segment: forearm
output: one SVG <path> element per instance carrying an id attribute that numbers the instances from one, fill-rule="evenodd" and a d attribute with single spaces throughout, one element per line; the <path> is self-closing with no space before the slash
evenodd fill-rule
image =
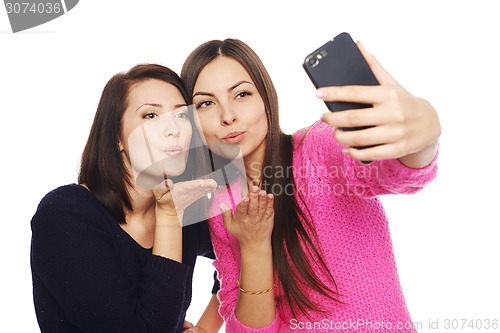
<path id="1" fill-rule="evenodd" d="M 152 250 L 152 254 L 160 256 L 182 263 L 182 228 L 177 216 L 172 216 L 160 214 L 157 214 L 156 221 L 154 241 L 154 245 Z"/>
<path id="2" fill-rule="evenodd" d="M 220 304 L 218 299 L 216 295 L 214 294 L 211 299 L 204 312 L 200 319 L 196 325 L 196 327 L 201 328 L 203 333 L 215 333 L 219 331 L 223 323 L 223 320 L 220 315 L 218 311 Z"/>
<path id="3" fill-rule="evenodd" d="M 272 252 L 271 243 L 250 248 L 243 246 L 241 250 L 240 286 L 244 291 L 255 292 L 267 290 L 274 286 L 273 271 Z M 274 294 L 274 290 L 261 294 L 256 295 L 243 293 L 240 289 L 235 310 L 235 315 L 238 320 L 246 326 L 254 328 L 259 328 L 267 326 L 273 322 L 276 314 Z"/>

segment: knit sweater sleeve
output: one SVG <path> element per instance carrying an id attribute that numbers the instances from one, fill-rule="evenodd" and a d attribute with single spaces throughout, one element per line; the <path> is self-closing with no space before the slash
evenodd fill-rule
<path id="1" fill-rule="evenodd" d="M 38 277 L 56 300 L 71 324 L 84 332 L 166 332 L 168 328 L 177 327 L 181 314 L 188 269 L 186 265 L 158 256 L 150 254 L 140 272 L 140 282 L 132 281 L 123 269 L 123 265 L 110 239 L 109 231 L 102 227 L 102 217 L 77 202 L 60 201 L 54 200 L 40 207 L 32 220 L 32 266 Z M 35 306 L 37 301 L 35 294 Z"/>
<path id="2" fill-rule="evenodd" d="M 237 332 L 253 332 L 257 333 L 278 332 L 280 322 L 278 314 L 272 324 L 265 327 L 257 329 L 251 328 L 244 325 L 236 318 L 235 311 L 239 290 L 237 283 L 240 273 L 240 253 L 238 240 L 225 229 L 222 220 L 222 214 L 212 218 L 210 222 L 210 230 L 213 244 L 217 259 L 213 262 L 218 274 L 218 278 L 220 282 L 220 289 L 217 295 L 220 302 L 219 312 L 225 322 L 226 332 L 230 333 Z"/>
<path id="3" fill-rule="evenodd" d="M 307 133 L 303 143 L 303 158 L 321 169 L 320 172 L 336 186 L 343 186 L 342 193 L 350 193 L 365 198 L 370 198 L 378 195 L 389 194 L 414 194 L 423 188 L 437 176 L 437 153 L 433 160 L 428 166 L 418 169 L 409 168 L 396 159 L 381 160 L 365 165 L 347 155 L 342 152 L 342 146 L 336 142 L 333 132 L 334 128 L 321 121 L 314 124 Z M 303 135 L 299 133 L 299 139 Z"/>

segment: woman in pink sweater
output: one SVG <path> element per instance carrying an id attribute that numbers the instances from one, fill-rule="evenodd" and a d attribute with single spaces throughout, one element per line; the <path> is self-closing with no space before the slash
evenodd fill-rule
<path id="1" fill-rule="evenodd" d="M 243 42 L 232 39 L 207 42 L 193 51 L 184 64 L 181 75 L 198 113 L 209 148 L 217 155 L 226 157 L 222 142 L 238 145 L 244 160 L 245 170 L 241 176 L 216 193 L 211 209 L 210 231 L 217 259 L 214 264 L 222 287 L 217 295 L 221 304 L 219 310 L 226 322 L 226 332 L 292 332 L 304 328 L 316 332 L 336 330 L 367 332 L 395 329 L 415 333 L 399 282 L 387 220 L 377 194 L 415 193 L 432 180 L 437 172 L 436 159 L 440 126 L 436 111 L 429 103 L 412 95 L 399 85 L 358 42 L 359 47 L 381 85 L 376 87 L 358 86 L 321 88 L 316 95 L 326 101 L 345 101 L 372 104 L 373 108 L 324 114 L 321 121 L 292 135 L 285 135 L 279 128 L 277 95 L 269 75 L 257 55 Z M 340 127 L 374 126 L 368 129 L 344 133 Z M 377 145 L 370 149 L 359 150 L 351 147 Z M 375 161 L 368 166 L 359 163 L 366 160 Z M 221 208 L 224 215 L 215 214 Z"/>

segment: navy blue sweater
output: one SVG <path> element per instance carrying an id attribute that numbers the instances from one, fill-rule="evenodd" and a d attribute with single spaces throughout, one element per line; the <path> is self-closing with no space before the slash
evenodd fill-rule
<path id="1" fill-rule="evenodd" d="M 197 254 L 214 258 L 212 247 L 206 222 L 197 223 L 183 228 L 183 263 L 178 262 L 152 254 L 152 249 L 143 248 L 120 227 L 118 223 L 89 191 L 81 186 L 74 184 L 61 187 L 47 194 L 40 203 L 31 223 L 32 230 L 31 259 L 34 301 L 38 322 L 42 332 L 132 332 L 136 333 L 151 332 L 181 332 L 186 312 L 191 300 L 191 287 L 193 271 Z M 216 292 L 219 286 L 216 280 L 212 293 Z"/>

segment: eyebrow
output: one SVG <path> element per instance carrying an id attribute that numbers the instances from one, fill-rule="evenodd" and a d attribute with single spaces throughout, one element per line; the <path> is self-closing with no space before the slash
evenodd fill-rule
<path id="1" fill-rule="evenodd" d="M 251 82 L 244 80 L 242 80 L 235 84 L 226 91 L 229 92 L 230 92 L 236 88 L 240 85 L 246 83 L 253 85 Z"/>
<path id="2" fill-rule="evenodd" d="M 145 103 L 143 104 L 136 109 L 136 111 L 137 111 L 144 106 L 150 106 L 158 108 L 162 108 L 163 106 L 162 104 L 152 103 Z"/>
<path id="3" fill-rule="evenodd" d="M 229 88 L 227 90 L 228 94 L 230 92 L 239 86 L 245 83 L 247 83 L 253 85 L 251 82 L 244 80 L 238 82 Z M 200 91 L 198 92 L 196 92 L 193 96 L 193 98 L 199 95 L 203 95 L 207 96 L 214 97 L 214 95 L 215 94 L 206 92 Z"/>
<path id="4" fill-rule="evenodd" d="M 143 105 L 139 106 L 136 110 L 136 112 L 141 108 L 144 106 L 150 106 L 158 108 L 163 108 L 163 106 L 162 104 L 152 103 L 144 103 Z M 176 104 L 174 107 L 174 109 L 180 108 L 188 105 L 186 104 Z"/>

